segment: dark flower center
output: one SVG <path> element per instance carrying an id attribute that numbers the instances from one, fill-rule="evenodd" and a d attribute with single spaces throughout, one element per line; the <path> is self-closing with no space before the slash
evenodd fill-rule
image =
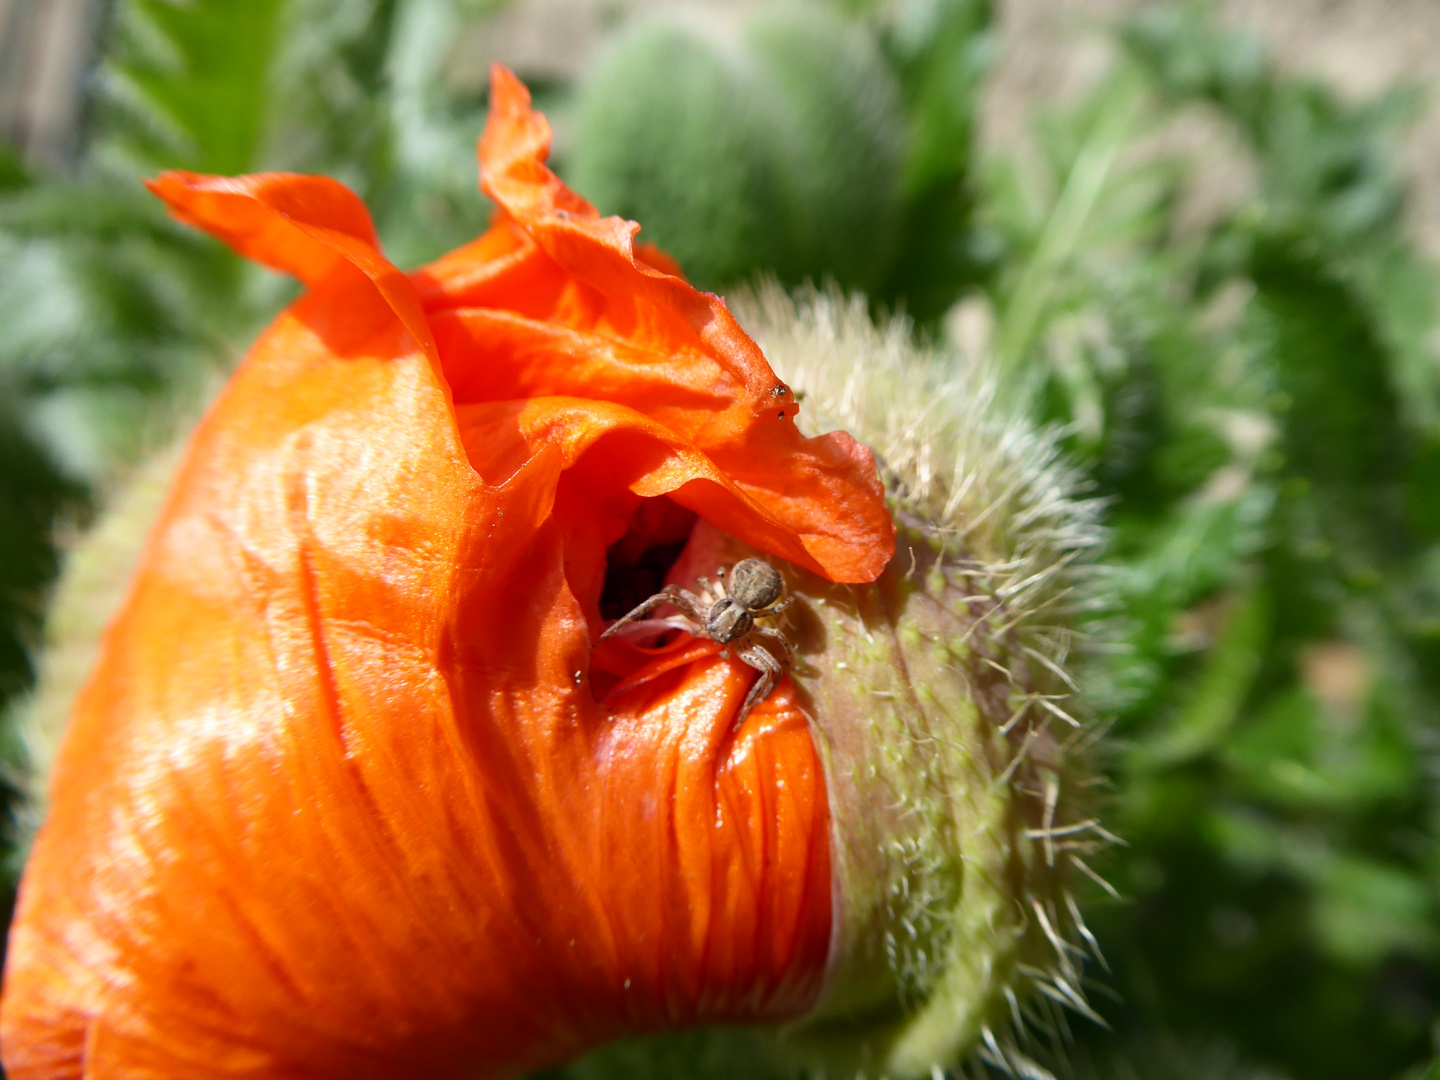
<path id="1" fill-rule="evenodd" d="M 600 613 L 606 621 L 618 618 L 661 589 L 670 570 L 686 546 L 696 518 L 694 514 L 663 496 L 645 500 L 631 518 L 627 533 L 607 549 L 605 578 L 600 601 Z"/>

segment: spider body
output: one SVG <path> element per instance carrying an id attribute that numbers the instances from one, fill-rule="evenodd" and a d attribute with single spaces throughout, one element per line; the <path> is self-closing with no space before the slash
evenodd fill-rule
<path id="1" fill-rule="evenodd" d="M 745 608 L 729 597 L 719 599 L 712 605 L 705 619 L 705 635 L 722 644 L 728 644 L 741 638 L 752 631 L 754 627 L 754 618 Z"/>
<path id="2" fill-rule="evenodd" d="M 683 624 L 693 635 L 706 638 L 736 650 L 737 657 L 760 673 L 746 697 L 736 721 L 738 727 L 752 708 L 771 693 L 784 671 L 783 663 L 757 639 L 775 643 L 782 650 L 786 662 L 793 662 L 794 650 L 787 638 L 774 628 L 757 625 L 756 619 L 779 615 L 794 599 L 784 597 L 784 579 L 774 567 L 760 559 L 747 558 L 730 570 L 721 566 L 718 576 L 718 589 L 712 591 L 708 578 L 698 578 L 703 590 L 699 596 L 679 586 L 668 585 L 616 621 L 599 637 L 602 641 L 666 603 L 681 611 Z"/>

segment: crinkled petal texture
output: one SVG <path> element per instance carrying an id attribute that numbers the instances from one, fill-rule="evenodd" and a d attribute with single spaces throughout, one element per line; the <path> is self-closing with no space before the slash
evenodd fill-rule
<path id="1" fill-rule="evenodd" d="M 616 644 L 590 678 L 606 553 L 648 500 L 662 496 L 767 552 L 843 581 L 871 580 L 888 560 L 894 536 L 869 454 L 844 435 L 801 439 L 793 399 L 717 299 L 694 292 L 655 253 L 633 252 L 633 225 L 600 217 L 544 168 L 549 131 L 514 78 L 498 70 L 481 158 L 486 188 L 499 206 L 495 227 L 473 244 L 408 277 L 384 260 L 363 205 L 343 187 L 322 178 L 274 175 L 232 179 L 168 173 L 152 185 L 179 217 L 306 281 L 311 290 L 265 332 L 197 432 L 136 580 L 76 711 L 54 776 L 51 809 L 27 867 L 6 973 L 0 1039 L 11 1078 L 498 1076 L 557 1060 L 617 1034 L 706 1021 L 774 1019 L 803 1012 L 817 998 L 831 936 L 827 795 L 811 736 L 788 683 L 732 731 L 754 672 L 701 641 L 654 652 Z"/>

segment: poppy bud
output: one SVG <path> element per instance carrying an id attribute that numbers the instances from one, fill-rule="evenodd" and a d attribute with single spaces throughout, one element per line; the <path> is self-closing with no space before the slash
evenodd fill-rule
<path id="1" fill-rule="evenodd" d="M 323 178 L 163 176 L 153 186 L 177 215 L 311 287 L 263 336 L 195 433 L 75 712 L 52 774 L 51 808 L 25 873 L 0 1004 L 0 1051 L 14 1080 L 91 1076 L 507 1076 L 561 1061 L 616 1037 L 709 1024 L 787 1024 L 777 1051 L 823 1068 L 922 1076 L 974 1049 L 1018 1061 L 1003 1025 L 1054 998 L 1082 1011 L 1075 960 L 1085 936 L 1063 880 L 1101 833 L 1077 812 L 1086 735 L 1068 702 L 1070 620 L 1095 528 L 1047 440 L 996 414 L 982 378 L 939 381 L 897 327 L 877 332 L 860 306 L 816 299 L 799 309 L 776 291 L 749 300 L 747 321 L 803 391 L 810 425 L 845 424 L 882 452 L 884 488 L 868 449 L 845 434 L 800 434 L 796 396 L 718 300 L 694 292 L 660 253 L 632 247 L 633 225 L 599 216 L 543 167 L 549 131 L 512 75 L 497 69 L 481 175 L 500 212 L 481 239 L 407 276 L 385 261 L 359 200 Z M 693 609 L 688 631 L 600 637 L 610 619 L 667 580 L 685 586 L 748 554 L 778 568 L 795 603 L 777 620 L 798 650 L 777 686 L 749 709 L 756 670 Z"/>
<path id="2" fill-rule="evenodd" d="M 407 276 L 386 260 L 361 201 L 332 179 L 279 174 L 227 178 L 168 172 L 150 184 L 176 217 L 305 282 L 309 290 L 264 332 L 193 434 L 130 587 L 77 701 L 51 774 L 49 809 L 25 866 L 0 1005 L 0 1054 L 14 1079 L 93 1076 L 505 1076 L 561 1060 L 617 1035 L 716 1021 L 753 1022 L 800 1016 L 820 993 L 832 924 L 827 800 L 814 743 L 787 687 L 742 712 L 752 672 L 705 641 L 647 650 L 617 640 L 599 647 L 607 549 L 630 533 L 655 535 L 702 518 L 781 559 L 837 580 L 872 580 L 892 555 L 894 530 L 870 453 L 843 433 L 802 437 L 794 398 L 718 299 L 695 292 L 662 254 L 633 247 L 634 225 L 600 216 L 544 167 L 550 131 L 515 78 L 497 67 L 481 153 L 483 185 L 499 207 L 493 227 L 476 241 Z"/>
<path id="3" fill-rule="evenodd" d="M 786 281 L 833 279 L 864 290 L 880 284 L 893 263 L 899 232 L 904 118 L 896 79 L 868 31 L 822 4 L 759 5 L 737 25 L 723 13 L 702 24 L 665 15 L 641 16 L 621 32 L 580 89 L 576 130 L 568 162 L 576 187 L 604 210 L 633 218 L 705 288 L 728 285 L 760 267 L 772 268 Z"/>

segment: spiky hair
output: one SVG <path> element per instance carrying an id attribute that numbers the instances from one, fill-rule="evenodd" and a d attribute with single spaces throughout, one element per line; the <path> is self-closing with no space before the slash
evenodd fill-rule
<path id="1" fill-rule="evenodd" d="M 873 320 L 865 298 L 811 288 L 792 294 L 770 282 L 730 297 L 735 314 L 802 399 L 801 418 L 814 432 L 844 428 L 876 452 L 902 538 L 898 560 L 933 551 L 921 591 L 966 614 L 964 634 L 939 642 L 971 708 L 928 707 L 926 721 L 876 719 L 875 738 L 892 747 L 888 793 L 928 822 L 891 845 L 891 857 L 909 865 L 897 874 L 885 947 L 908 1019 L 881 1040 L 904 1040 L 903 1023 L 932 1025 L 918 1053 L 892 1060 L 894 1075 L 956 1068 L 983 1073 L 986 1065 L 1016 1076 L 1049 1077 L 1041 1062 L 1063 1054 L 1067 1010 L 1098 1020 L 1080 988 L 1085 957 L 1104 963 L 1068 886 L 1076 871 L 1109 890 L 1085 859 L 1112 839 L 1093 816 L 1088 751 L 1100 728 L 1085 707 L 1080 681 L 1085 651 L 1107 605 L 1097 554 L 1102 547 L 1101 506 L 1060 452 L 1061 431 L 1038 428 L 1007 401 L 1003 381 L 983 346 L 966 350 L 920 345 L 905 319 Z M 978 914 L 947 880 L 962 873 L 982 832 L 1000 850 L 1004 878 L 992 909 Z M 1002 789 L 1003 824 L 975 809 L 977 788 Z"/>

